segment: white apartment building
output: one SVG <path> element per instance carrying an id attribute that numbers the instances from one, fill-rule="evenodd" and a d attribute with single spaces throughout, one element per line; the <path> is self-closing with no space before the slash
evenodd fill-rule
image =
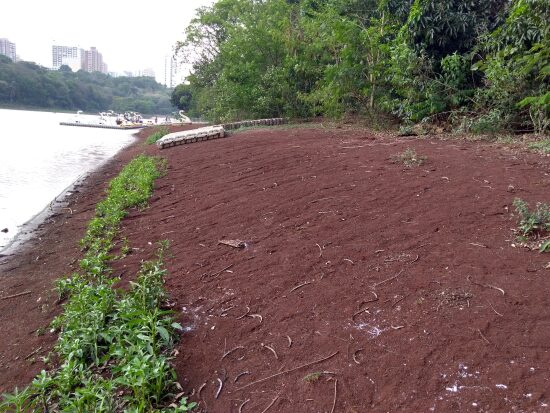
<path id="1" fill-rule="evenodd" d="M 0 38 L 0 54 L 9 57 L 13 62 L 17 61 L 16 49 L 16 45 L 5 38 Z"/>
<path id="2" fill-rule="evenodd" d="M 63 65 L 69 66 L 73 71 L 84 70 L 90 72 L 101 72 L 107 74 L 108 70 L 107 64 L 103 62 L 102 54 L 94 47 L 92 47 L 88 50 L 81 49 L 77 47 L 67 46 L 62 46 L 54 45 L 52 48 L 52 64 L 53 69 L 57 70 Z"/>
<path id="3" fill-rule="evenodd" d="M 66 65 L 70 67 L 74 71 L 80 70 L 82 65 L 81 60 L 82 56 L 82 52 L 80 48 L 68 46 L 52 45 L 52 68 L 57 71 L 62 65 Z"/>
<path id="4" fill-rule="evenodd" d="M 174 55 L 166 55 L 165 58 L 164 85 L 170 88 L 173 88 L 180 84 L 184 82 L 185 78 L 184 68 L 182 64 L 179 63 Z"/>

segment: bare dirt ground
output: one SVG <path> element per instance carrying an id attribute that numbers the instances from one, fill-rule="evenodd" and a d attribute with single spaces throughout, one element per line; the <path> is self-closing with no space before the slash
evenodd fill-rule
<path id="1" fill-rule="evenodd" d="M 399 139 L 356 129 L 312 128 L 247 130 L 228 138 L 157 151 L 152 146 L 146 150 L 168 158 L 168 174 L 159 180 L 148 210 L 132 212 L 123 222 L 122 236 L 127 236 L 134 253 L 114 264 L 115 273 L 129 281 L 142 260 L 152 257 L 158 240 L 169 239 L 171 244 L 166 285 L 179 321 L 185 326 L 174 360 L 182 386 L 205 412 L 550 412 L 550 255 L 513 247 L 516 222 L 511 204 L 516 196 L 531 202 L 550 202 L 550 159 L 496 145 L 453 140 Z M 99 195 L 86 197 L 83 206 L 68 223 L 75 229 L 72 241 L 64 228 L 52 225 L 39 243 L 18 261 L 22 264 L 0 280 L 2 293 L 36 290 L 31 281 L 47 292 L 48 286 L 79 255 L 76 246 Z M 29 381 L 40 366 L 21 359 L 41 345 L 47 349 L 54 337 L 31 334 L 56 312 L 57 306 L 41 314 L 36 293 L 1 302 L 3 332 L 15 327 L 17 337 L 1 337 L 0 388 Z M 95 194 L 132 154 L 132 148 L 106 169 L 84 193 Z M 390 158 L 409 147 L 427 158 L 423 165 L 407 169 Z M 31 260 L 43 250 L 52 251 L 45 265 Z M 222 240 L 243 240 L 244 249 L 218 243 Z M 32 314 L 39 314 L 43 321 L 33 324 Z"/>
<path id="2" fill-rule="evenodd" d="M 513 198 L 549 202 L 550 162 L 538 156 L 486 144 L 451 141 L 380 138 L 368 132 L 314 129 L 246 131 L 228 139 L 169 149 L 161 153 L 168 158 L 168 175 L 160 180 L 149 209 L 126 220 L 124 233 L 138 251 L 132 265 L 152 253 L 156 239 L 170 239 L 173 256 L 169 259 L 167 287 L 184 324 L 190 328 L 179 345 L 176 366 L 185 389 L 194 392 L 204 411 L 219 412 L 240 411 L 262 411 L 275 400 L 269 411 L 290 412 L 331 412 L 336 393 L 335 411 L 548 411 L 550 364 L 550 269 L 546 269 L 550 256 L 512 247 L 516 222 L 510 211 Z M 427 158 L 424 165 L 410 169 L 391 162 L 391 156 L 409 147 Z M 224 239 L 243 240 L 247 246 L 240 250 L 217 242 Z M 326 361 L 285 373 L 301 365 L 330 356 Z M 279 373 L 265 382 L 251 383 Z"/>

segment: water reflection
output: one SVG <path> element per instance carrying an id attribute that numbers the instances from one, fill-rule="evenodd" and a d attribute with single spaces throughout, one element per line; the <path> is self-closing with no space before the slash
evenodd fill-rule
<path id="1" fill-rule="evenodd" d="M 0 249 L 14 237 L 22 225 L 43 209 L 60 193 L 79 177 L 95 168 L 133 140 L 132 135 L 135 131 L 85 128 L 60 126 L 59 122 L 71 118 L 70 114 L 8 110 L 0 109 L 0 230 L 7 228 L 8 233 L 0 232 Z"/>

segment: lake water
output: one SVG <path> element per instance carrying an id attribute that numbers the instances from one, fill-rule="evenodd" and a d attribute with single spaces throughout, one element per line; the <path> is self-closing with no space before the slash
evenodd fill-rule
<path id="1" fill-rule="evenodd" d="M 75 116 L 68 114 L 0 109 L 0 230 L 7 228 L 8 232 L 0 232 L 0 250 L 7 245 L 20 230 L 22 225 L 39 213 L 58 195 L 80 177 L 96 168 L 122 148 L 132 142 L 135 130 L 117 130 L 63 126 L 58 125 L 60 121 L 70 121 Z M 86 116 L 79 115 L 82 121 L 86 121 Z"/>

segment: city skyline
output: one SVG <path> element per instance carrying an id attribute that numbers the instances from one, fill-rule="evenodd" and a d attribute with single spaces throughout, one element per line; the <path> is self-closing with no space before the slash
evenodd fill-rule
<path id="1" fill-rule="evenodd" d="M 2 23 L 0 38 L 6 38 L 17 45 L 17 53 L 21 60 L 32 61 L 45 67 L 52 67 L 52 45 L 65 45 L 88 50 L 93 46 L 100 50 L 104 59 L 109 65 L 109 71 L 121 74 L 125 72 L 140 73 L 152 70 L 161 84 L 165 82 L 165 56 L 170 53 L 177 41 L 183 39 L 183 32 L 195 14 L 195 10 L 199 7 L 211 5 L 214 0 L 188 0 L 184 2 L 161 0 L 155 3 L 155 7 L 142 8 L 130 1 L 108 2 L 104 0 L 97 0 L 92 7 L 83 12 L 74 8 L 74 3 L 64 0 L 55 1 L 55 8 L 49 3 L 34 0 L 27 2 L 9 2 L 3 6 L 3 13 L 6 17 Z"/>

